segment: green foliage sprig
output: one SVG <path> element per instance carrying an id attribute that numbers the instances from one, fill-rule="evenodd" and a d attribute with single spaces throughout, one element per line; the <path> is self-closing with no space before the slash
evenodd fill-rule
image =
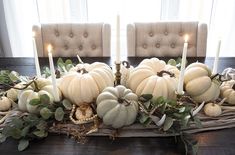
<path id="1" fill-rule="evenodd" d="M 190 124 L 194 123 L 198 128 L 202 127 L 201 124 L 200 120 L 195 116 L 193 116 L 193 113 L 194 105 L 186 102 L 180 102 L 176 100 L 173 100 L 167 99 L 163 97 L 157 97 L 159 98 L 154 97 L 150 94 L 145 94 L 141 96 L 140 95 L 139 101 L 140 109 L 141 109 L 139 113 L 139 119 L 138 117 L 139 122 L 145 126 L 152 124 L 159 125 L 157 124 L 161 117 L 164 115 L 166 116 L 165 120 L 162 126 L 159 127 L 159 129 L 164 131 L 164 132 L 177 134 L 180 135 L 180 139 L 183 143 L 185 145 L 185 149 L 186 153 L 187 153 L 189 146 L 196 154 L 197 150 L 197 144 L 188 134 L 184 133 L 184 129 L 188 129 L 187 128 Z"/>
<path id="2" fill-rule="evenodd" d="M 24 112 L 14 111 L 18 113 L 17 115 L 13 115 L 8 118 L 10 120 L 5 123 L 3 127 L 0 131 L 0 142 L 4 142 L 7 138 L 12 138 L 18 140 L 19 140 L 18 150 L 21 151 L 25 150 L 29 145 L 29 142 L 34 139 L 40 139 L 44 138 L 48 136 L 48 130 L 49 128 L 54 122 L 59 121 L 59 122 L 68 120 L 69 118 L 69 112 L 72 108 L 72 104 L 66 99 L 63 100 L 63 101 L 52 104 L 50 104 L 50 99 L 48 95 L 44 94 L 39 97 L 40 98 L 34 99 L 32 99 L 29 104 L 33 106 L 37 106 L 37 108 L 39 112 L 39 114 L 33 114 Z M 14 112 L 13 110 L 12 113 Z"/>
<path id="3" fill-rule="evenodd" d="M 67 58 L 64 62 L 62 58 L 59 58 L 57 61 L 57 66 L 56 75 L 58 79 L 61 75 L 62 75 L 69 71 L 71 68 L 75 66 L 75 64 L 71 61 L 73 60 L 68 59 Z M 51 75 L 49 67 L 43 67 L 43 69 L 42 73 L 43 73 L 45 77 L 49 77 Z"/>

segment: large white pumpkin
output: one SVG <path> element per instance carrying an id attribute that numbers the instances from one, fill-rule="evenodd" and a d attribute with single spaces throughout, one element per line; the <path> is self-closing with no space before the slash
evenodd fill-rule
<path id="1" fill-rule="evenodd" d="M 179 70 L 174 66 L 170 65 L 167 65 L 164 61 L 160 60 L 157 58 L 152 58 L 150 59 L 146 59 L 141 62 L 138 66 L 130 72 L 129 78 L 127 82 L 128 87 L 139 96 L 143 94 L 151 94 L 155 97 L 164 96 L 162 97 L 174 99 L 175 97 L 175 91 L 177 87 L 178 78 L 179 74 Z M 168 74 L 163 72 L 165 71 L 169 72 L 174 75 L 172 77 Z"/>
<path id="2" fill-rule="evenodd" d="M 208 67 L 208 66 L 202 63 L 197 62 L 191 64 L 186 68 L 184 77 L 185 89 L 188 94 L 196 101 L 198 102 L 202 102 L 204 101 L 206 102 L 215 100 L 219 97 L 220 91 L 219 86 L 220 88 L 219 83 L 218 81 L 214 79 L 213 81 L 211 78 L 211 71 Z"/>
<path id="3" fill-rule="evenodd" d="M 97 107 L 97 113 L 99 117 L 103 119 L 103 123 L 106 125 L 110 125 L 114 128 L 119 128 L 128 125 L 132 124 L 136 119 L 136 117 L 138 113 L 138 99 L 137 95 L 133 93 L 130 89 L 126 89 L 124 86 L 120 85 L 115 87 L 108 87 L 105 89 L 103 91 L 98 97 L 96 101 Z"/>
<path id="4" fill-rule="evenodd" d="M 226 102 L 227 102 L 232 105 L 235 105 L 235 80 L 228 80 L 230 81 L 223 82 L 220 88 L 221 92 L 221 96 L 222 98 L 226 98 Z"/>
<path id="5" fill-rule="evenodd" d="M 29 103 L 32 99 L 36 99 L 40 97 L 40 95 L 41 95 L 45 94 L 49 96 L 50 100 L 50 103 L 52 103 L 55 101 L 54 96 L 53 90 L 54 91 L 52 84 L 51 86 L 51 80 L 42 78 L 38 78 L 40 79 L 36 79 L 35 81 L 37 85 L 37 89 L 38 89 L 37 91 L 34 83 L 29 87 L 31 88 L 24 90 L 23 89 L 20 93 L 19 91 L 18 100 L 18 106 L 20 110 L 29 112 L 30 113 L 36 113 L 38 112 L 37 107 L 39 106 L 34 106 L 29 104 Z M 59 97 L 61 101 L 62 98 L 62 94 L 58 87 L 57 89 L 58 94 L 59 92 Z"/>
<path id="6" fill-rule="evenodd" d="M 72 102 L 79 106 L 80 105 L 84 103 L 91 103 L 91 102 L 96 100 L 97 96 L 103 91 L 103 89 L 109 86 L 113 86 L 114 84 L 114 76 L 112 71 L 110 67 L 104 63 L 96 62 L 95 63 L 89 64 L 78 64 L 76 67 L 72 68 L 68 74 L 62 77 L 59 87 L 61 90 L 64 96 L 70 100 Z"/>

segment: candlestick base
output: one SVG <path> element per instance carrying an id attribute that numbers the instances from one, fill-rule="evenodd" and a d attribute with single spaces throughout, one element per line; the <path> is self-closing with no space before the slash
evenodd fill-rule
<path id="1" fill-rule="evenodd" d="M 122 84 L 121 83 L 121 74 L 120 69 L 121 67 L 121 63 L 117 63 L 115 62 L 116 69 L 115 78 L 115 84 L 114 82 L 115 86 Z"/>
<path id="2" fill-rule="evenodd" d="M 183 95 L 184 97 L 185 92 L 184 91 L 181 93 L 177 93 L 179 92 L 175 91 L 176 97 L 178 101 Z"/>

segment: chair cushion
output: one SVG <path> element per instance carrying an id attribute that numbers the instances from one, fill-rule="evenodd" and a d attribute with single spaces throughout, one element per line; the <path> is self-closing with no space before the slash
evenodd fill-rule
<path id="1" fill-rule="evenodd" d="M 197 56 L 197 45 L 196 47 L 197 40 L 197 36 L 198 22 L 158 22 L 154 23 L 135 23 L 136 35 L 135 33 L 136 39 L 136 56 L 175 56 L 173 57 L 181 56 L 182 54 L 185 33 L 189 36 L 188 45 L 188 51 L 187 56 Z"/>
<path id="2" fill-rule="evenodd" d="M 88 23 L 90 24 L 42 24 L 41 27 L 41 31 L 43 46 L 43 56 L 47 56 L 47 47 L 50 43 L 53 47 L 53 56 L 60 56 L 64 57 L 75 56 L 77 53 L 81 56 L 88 56 L 92 57 L 97 56 L 103 56 L 102 41 L 102 31 L 103 23 L 97 24 L 98 23 L 94 24 Z"/>

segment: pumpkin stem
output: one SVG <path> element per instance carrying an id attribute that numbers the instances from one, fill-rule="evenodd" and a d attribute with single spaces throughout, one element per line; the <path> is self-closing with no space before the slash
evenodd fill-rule
<path id="1" fill-rule="evenodd" d="M 124 104 L 125 106 L 129 106 L 131 103 L 131 102 L 123 98 L 118 98 L 118 101 L 120 104 Z M 125 104 L 124 103 L 125 103 Z"/>
<path id="2" fill-rule="evenodd" d="M 130 68 L 130 63 L 127 61 L 122 61 L 122 65 L 126 67 L 126 68 Z"/>
<path id="3" fill-rule="evenodd" d="M 223 82 L 231 80 L 231 78 L 225 79 L 222 78 L 225 76 L 218 73 L 216 74 L 211 76 L 211 80 L 216 79 L 214 78 L 218 77 L 218 80 L 221 82 Z"/>
<path id="4" fill-rule="evenodd" d="M 41 91 L 40 90 L 36 81 L 34 79 L 33 82 L 35 86 L 35 92 Z"/>
<path id="5" fill-rule="evenodd" d="M 56 78 L 60 78 L 61 76 L 60 72 L 57 68 L 55 72 Z"/>
<path id="6" fill-rule="evenodd" d="M 157 75 L 161 77 L 162 77 L 164 73 L 170 75 L 170 77 L 175 77 L 174 73 L 172 73 L 168 71 L 163 70 L 157 73 Z"/>
<path id="7" fill-rule="evenodd" d="M 235 90 L 235 83 L 232 87 L 233 90 Z"/>
<path id="8" fill-rule="evenodd" d="M 35 77 L 34 77 L 32 81 L 26 84 L 25 85 L 24 87 L 20 88 L 12 86 L 8 84 L 2 83 L 0 83 L 1 89 L 2 89 L 6 90 L 5 89 L 7 90 L 11 88 L 18 90 L 24 90 L 25 89 L 33 83 L 34 83 Z M 2 87 L 3 85 L 3 88 Z"/>
<path id="9" fill-rule="evenodd" d="M 77 72 L 83 74 L 88 73 L 88 71 L 84 68 L 77 70 Z"/>

